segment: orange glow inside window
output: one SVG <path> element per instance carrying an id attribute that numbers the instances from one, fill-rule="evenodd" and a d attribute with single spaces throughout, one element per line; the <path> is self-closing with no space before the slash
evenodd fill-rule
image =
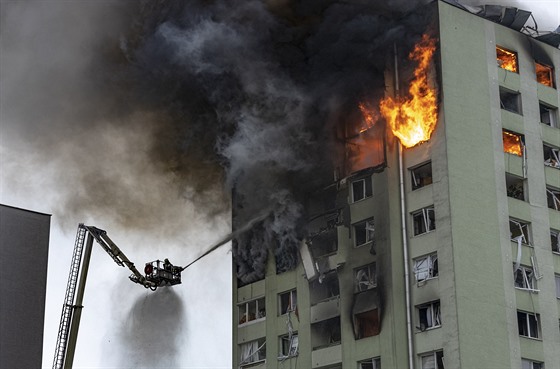
<path id="1" fill-rule="evenodd" d="M 519 156 L 523 156 L 523 144 L 521 136 L 517 134 L 505 131 L 503 131 L 503 142 L 504 152 L 507 153 Z"/>
<path id="2" fill-rule="evenodd" d="M 544 85 L 551 87 L 553 87 L 553 68 L 549 66 L 535 62 L 536 74 L 536 78 L 538 82 Z"/>
<path id="3" fill-rule="evenodd" d="M 518 71 L 517 57 L 516 53 L 497 46 L 496 48 L 497 60 L 498 66 L 509 71 L 517 73 Z"/>

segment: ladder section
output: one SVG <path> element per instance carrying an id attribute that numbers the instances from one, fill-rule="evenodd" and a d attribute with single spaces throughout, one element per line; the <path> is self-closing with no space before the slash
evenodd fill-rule
<path id="1" fill-rule="evenodd" d="M 75 308 L 74 299 L 80 266 L 82 259 L 82 255 L 84 243 L 87 231 L 83 224 L 79 224 L 71 263 L 70 270 L 61 317 L 56 345 L 53 365 L 53 369 L 62 369 L 66 353 L 68 336 L 73 312 Z"/>

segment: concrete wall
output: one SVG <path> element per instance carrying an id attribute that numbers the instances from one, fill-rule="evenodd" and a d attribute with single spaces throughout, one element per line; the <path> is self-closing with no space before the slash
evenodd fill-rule
<path id="1" fill-rule="evenodd" d="M 2 265 L 0 272 L 0 368 L 40 368 L 42 363 L 43 331 L 50 222 L 50 215 L 42 214 L 12 207 L 0 205 L 0 258 Z"/>

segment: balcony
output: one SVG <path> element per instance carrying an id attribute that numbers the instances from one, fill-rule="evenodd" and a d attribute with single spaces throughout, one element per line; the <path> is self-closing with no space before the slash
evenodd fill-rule
<path id="1" fill-rule="evenodd" d="M 340 296 L 335 296 L 311 306 L 310 311 L 311 323 L 314 323 L 332 318 L 340 315 Z"/>
<path id="2" fill-rule="evenodd" d="M 312 368 L 316 368 L 341 363 L 342 359 L 342 349 L 340 344 L 331 346 L 325 347 L 312 351 Z"/>

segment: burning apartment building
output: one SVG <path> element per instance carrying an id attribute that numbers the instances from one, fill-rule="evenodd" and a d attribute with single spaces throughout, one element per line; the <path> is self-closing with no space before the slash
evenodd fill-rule
<path id="1" fill-rule="evenodd" d="M 332 167 L 296 180 L 290 186 L 306 188 L 296 202 L 280 196 L 271 216 L 237 239 L 234 245 L 233 322 L 233 368 L 378 368 L 558 368 L 560 361 L 560 240 L 560 139 L 558 77 L 560 33 L 538 33 L 526 25 L 532 14 L 519 9 L 497 6 L 468 7 L 450 0 L 431 3 L 423 15 L 424 35 L 384 43 L 383 65 L 371 70 L 382 75 L 383 85 L 355 107 L 357 114 L 344 116 L 333 126 Z M 255 211 L 233 198 L 234 224 Z M 283 220 L 296 214 L 302 220 L 288 229 L 282 227 Z M 399 20 L 406 25 L 415 15 Z"/>

